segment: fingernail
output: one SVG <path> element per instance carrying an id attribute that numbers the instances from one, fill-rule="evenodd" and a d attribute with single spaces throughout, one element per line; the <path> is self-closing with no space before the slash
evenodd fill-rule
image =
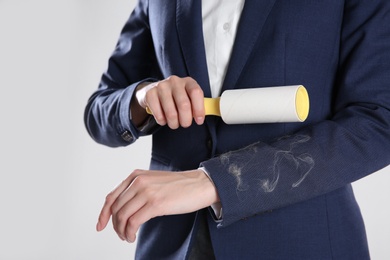
<path id="1" fill-rule="evenodd" d="M 136 239 L 135 236 L 130 237 L 132 238 L 128 238 L 127 236 L 126 241 L 129 243 L 133 243 L 135 240 Z"/>
<path id="2" fill-rule="evenodd" d="M 96 230 L 99 231 L 100 231 L 100 222 L 98 220 L 98 223 L 96 225 Z"/>
<path id="3" fill-rule="evenodd" d="M 203 124 L 204 120 L 204 118 L 202 117 L 196 117 L 195 120 L 198 125 L 199 125 Z"/>

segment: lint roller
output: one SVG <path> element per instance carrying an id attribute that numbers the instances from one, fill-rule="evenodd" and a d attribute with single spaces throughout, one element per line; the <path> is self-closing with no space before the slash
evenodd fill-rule
<path id="1" fill-rule="evenodd" d="M 222 93 L 221 97 L 215 98 L 204 98 L 205 110 L 206 115 L 220 116 L 226 124 L 242 124 L 265 123 L 299 122 L 303 122 L 307 119 L 309 112 L 309 98 L 308 93 L 305 87 L 301 85 L 294 85 L 290 86 L 286 86 L 240 89 L 227 90 Z M 147 113 L 152 114 L 149 108 L 147 108 Z"/>

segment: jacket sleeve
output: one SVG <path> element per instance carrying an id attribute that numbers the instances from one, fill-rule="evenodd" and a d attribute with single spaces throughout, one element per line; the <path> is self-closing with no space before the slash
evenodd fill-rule
<path id="1" fill-rule="evenodd" d="M 131 144 L 141 135 L 148 134 L 152 130 L 142 131 L 134 126 L 131 121 L 130 102 L 133 96 L 135 88 L 141 83 L 147 81 L 155 81 L 157 73 L 154 49 L 148 22 L 147 5 L 147 1 L 139 1 L 122 30 L 116 48 L 110 58 L 106 72 L 103 74 L 98 90 L 89 98 L 84 115 L 84 121 L 89 134 L 97 142 L 112 147 L 125 146 Z"/>
<path id="2" fill-rule="evenodd" d="M 303 201 L 332 191 L 368 175 L 390 164 L 390 26 L 390 2 L 386 0 L 362 1 L 346 1 L 341 36 L 338 76 L 334 84 L 333 113 L 331 118 L 302 129 L 291 135 L 282 137 L 269 143 L 259 142 L 239 150 L 230 152 L 202 163 L 216 186 L 222 203 L 223 215 L 219 226 L 223 227 L 243 218 Z"/>

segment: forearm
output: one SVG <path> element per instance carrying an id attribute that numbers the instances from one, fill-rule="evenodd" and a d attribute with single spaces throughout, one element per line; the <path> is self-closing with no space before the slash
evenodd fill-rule
<path id="1" fill-rule="evenodd" d="M 84 120 L 89 133 L 93 139 L 99 143 L 110 146 L 125 146 L 130 144 L 137 140 L 140 136 L 152 134 L 157 129 L 157 125 L 150 115 L 147 114 L 145 108 L 141 107 L 137 101 L 136 96 L 136 91 L 148 85 L 152 81 L 156 79 L 149 78 L 132 84 L 126 88 L 118 89 L 111 87 L 106 87 L 98 90 L 90 99 L 86 107 Z"/>
<path id="2" fill-rule="evenodd" d="M 302 202 L 337 189 L 366 176 L 389 164 L 390 149 L 388 145 L 382 145 L 390 139 L 389 134 L 382 130 L 390 127 L 389 123 L 379 132 L 370 127 L 366 128 L 368 136 L 375 136 L 375 138 L 364 140 L 352 130 L 345 127 L 336 122 L 326 121 L 292 135 L 268 144 L 263 142 L 259 142 L 243 149 L 227 153 L 202 163 L 216 186 L 222 203 L 223 213 L 221 225 L 225 226 L 241 219 L 271 210 Z M 368 125 L 368 120 L 361 120 L 361 126 Z"/>
<path id="3" fill-rule="evenodd" d="M 102 76 L 99 88 L 91 97 L 88 102 L 85 112 L 85 124 L 91 137 L 98 142 L 105 145 L 114 147 L 119 146 L 125 146 L 132 143 L 141 135 L 145 134 L 136 128 L 141 121 L 144 114 L 135 107 L 133 113 L 130 112 L 132 108 L 130 103 L 134 96 L 136 87 L 143 82 L 148 81 L 153 81 L 160 76 L 160 71 L 156 60 L 154 48 L 149 29 L 147 11 L 147 1 L 139 1 L 136 7 L 125 24 L 123 28 L 116 47 L 109 60 L 107 70 Z M 131 119 L 134 114 L 135 122 Z"/>
<path id="4" fill-rule="evenodd" d="M 137 130 L 131 122 L 130 109 L 130 101 L 134 91 L 136 84 L 135 84 L 123 89 L 116 89 L 112 88 L 100 89 L 93 94 L 89 100 L 85 110 L 84 119 L 87 130 L 91 137 L 97 142 L 112 147 L 121 146 L 125 146 L 135 141 L 138 137 Z M 127 133 L 131 134 L 131 140 L 126 138 Z"/>

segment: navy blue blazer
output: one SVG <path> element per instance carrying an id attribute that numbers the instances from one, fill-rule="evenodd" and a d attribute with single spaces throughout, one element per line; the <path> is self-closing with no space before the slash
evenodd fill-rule
<path id="1" fill-rule="evenodd" d="M 350 184 L 388 165 L 390 159 L 390 0 L 327 0 L 305 1 L 247 0 L 243 10 L 223 89 L 248 88 L 303 84 L 309 92 L 311 103 L 309 118 L 303 123 L 226 125 L 217 117 L 207 117 L 205 125 L 173 130 L 166 127 L 145 131 L 136 128 L 131 122 L 130 101 L 139 82 L 162 79 L 172 75 L 191 76 L 201 85 L 206 96 L 211 96 L 203 41 L 200 0 L 140 0 L 124 27 L 115 50 L 110 58 L 107 71 L 103 74 L 99 88 L 91 97 L 85 111 L 85 122 L 90 135 L 98 142 L 112 147 L 129 145 L 142 135 L 154 133 L 150 168 L 171 171 L 195 169 L 201 165 L 206 168 L 217 188 L 223 208 L 223 218 L 216 222 L 208 211 L 207 216 L 212 243 L 217 259 L 368 259 L 369 255 L 363 221 Z M 188 214 L 154 218 L 143 225 L 138 235 L 137 259 L 184 259 L 191 247 L 199 218 L 205 211 Z"/>

